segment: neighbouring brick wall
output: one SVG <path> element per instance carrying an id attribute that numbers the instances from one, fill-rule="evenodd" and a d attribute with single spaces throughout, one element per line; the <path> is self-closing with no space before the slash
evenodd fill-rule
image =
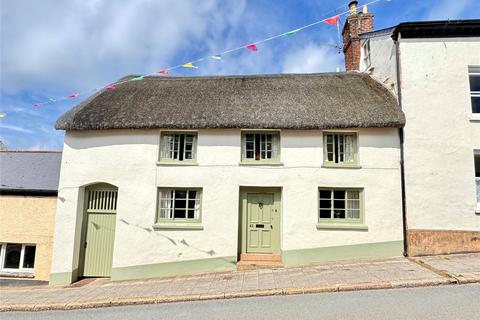
<path id="1" fill-rule="evenodd" d="M 480 231 L 464 231 L 442 230 L 408 230 L 408 255 L 411 256 L 433 255 L 440 254 L 461 253 L 472 252 L 480 252 Z"/>
<path id="2" fill-rule="evenodd" d="M 34 274 L 36 280 L 48 280 L 50 272 L 52 254 L 53 236 L 56 208 L 57 196 L 44 197 L 28 196 L 18 196 L 0 195 L 0 243 L 36 244 L 36 248 Z"/>
<path id="3" fill-rule="evenodd" d="M 361 46 L 359 34 L 373 31 L 374 25 L 374 15 L 370 13 L 357 13 L 349 16 L 343 30 L 343 38 L 344 46 L 343 50 L 345 58 L 345 67 L 346 71 L 359 70 L 360 62 L 360 58 Z"/>

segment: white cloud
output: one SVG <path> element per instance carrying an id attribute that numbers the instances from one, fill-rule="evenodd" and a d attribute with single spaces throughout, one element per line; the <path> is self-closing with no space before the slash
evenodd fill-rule
<path id="1" fill-rule="evenodd" d="M 82 0 L 62 1 L 48 0 L 36 1 L 16 0 L 14 1 L 1 1 L 1 51 L 0 64 L 2 80 L 2 88 L 5 92 L 14 93 L 21 89 L 54 87 L 59 92 L 73 88 L 77 90 L 87 90 L 118 78 L 128 73 L 142 73 L 164 67 L 169 63 L 180 62 L 173 57 L 181 50 L 188 54 L 188 48 L 192 46 L 201 46 L 203 42 L 218 40 L 224 30 L 237 23 L 245 8 L 245 0 L 226 2 L 219 0 L 205 0 L 201 1 L 187 0 L 144 0 L 126 1 Z"/>
<path id="2" fill-rule="evenodd" d="M 25 133 L 33 133 L 34 131 L 21 127 L 13 125 L 4 124 L 0 124 L 0 128 L 1 128 L 18 132 Z"/>
<path id="3" fill-rule="evenodd" d="M 343 69 L 344 66 L 343 61 L 343 54 L 338 54 L 338 51 L 334 48 L 312 44 L 309 44 L 300 49 L 292 51 L 288 54 L 286 56 L 283 62 L 283 72 L 288 73 L 309 73 L 335 71 L 338 68 Z"/>

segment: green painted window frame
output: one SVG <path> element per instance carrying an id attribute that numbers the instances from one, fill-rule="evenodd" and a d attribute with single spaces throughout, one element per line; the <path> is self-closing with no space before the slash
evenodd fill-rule
<path id="1" fill-rule="evenodd" d="M 157 187 L 157 204 L 156 209 L 155 222 L 153 226 L 154 229 L 203 229 L 202 224 L 202 208 L 203 188 L 191 187 Z M 167 218 L 161 218 L 161 203 L 162 199 L 161 195 L 162 191 L 173 191 L 174 196 L 171 198 L 173 205 L 175 204 L 175 191 L 180 191 L 178 190 L 186 191 L 186 196 L 185 200 L 187 208 L 181 208 L 186 210 L 186 214 L 188 217 L 188 211 L 196 209 L 189 209 L 188 205 L 189 201 L 198 201 L 198 218 L 173 218 L 175 217 Z M 190 191 L 196 191 L 199 196 L 194 199 L 190 199 L 188 196 Z M 173 206 L 169 210 L 175 211 L 175 207 Z"/>
<path id="2" fill-rule="evenodd" d="M 317 229 L 329 229 L 362 230 L 368 230 L 368 228 L 365 224 L 364 197 L 364 188 L 323 187 L 319 187 L 317 193 Z M 333 218 L 333 216 L 329 218 L 320 218 L 320 211 L 322 210 L 330 209 L 332 215 L 335 209 L 335 200 L 343 201 L 342 199 L 334 198 L 335 191 L 345 191 L 344 200 L 344 208 L 339 210 L 345 210 L 344 214 L 345 218 Z M 352 218 L 348 218 L 347 213 L 347 205 L 348 201 L 354 201 L 357 199 L 347 199 L 348 192 L 358 192 L 358 202 L 359 217 L 358 219 Z M 321 199 L 329 201 L 330 199 L 330 208 L 321 208 Z M 321 191 L 330 191 L 330 198 L 321 198 Z"/>
<path id="3" fill-rule="evenodd" d="M 241 150 L 240 165 L 282 165 L 281 160 L 281 132 L 278 130 L 241 130 Z M 260 137 L 260 158 L 263 152 L 267 155 L 270 151 L 272 158 L 263 159 L 261 158 L 258 160 L 250 158 L 247 158 L 247 134 L 259 135 L 266 134 L 272 134 L 272 139 L 271 144 L 272 148 L 268 152 L 268 148 L 262 151 L 262 142 Z M 257 139 L 254 136 L 254 145 L 252 151 L 255 152 Z M 265 141 L 265 148 L 267 144 L 267 141 Z"/>
<path id="4" fill-rule="evenodd" d="M 190 131 L 161 131 L 160 134 L 159 145 L 158 160 L 158 164 L 167 165 L 197 165 L 197 153 L 198 135 L 198 131 Z M 184 135 L 183 158 L 182 160 L 164 156 L 165 146 L 167 137 L 172 135 Z M 193 135 L 192 150 L 192 159 L 184 159 L 185 149 L 185 145 L 187 144 L 186 139 L 186 135 Z"/>
<path id="5" fill-rule="evenodd" d="M 323 131 L 323 167 L 334 168 L 361 168 L 359 161 L 358 132 L 352 131 Z M 351 145 L 353 160 L 349 161 L 345 161 L 345 144 L 346 137 L 352 137 L 352 145 Z M 339 141 L 341 136 L 343 143 L 343 152 L 341 152 L 340 147 L 340 143 L 335 149 L 335 141 Z M 335 162 L 335 158 L 340 158 L 342 153 L 343 154 L 344 160 L 342 161 Z M 328 160 L 329 154 L 332 153 L 333 160 Z M 332 152 L 329 152 L 328 147 L 332 143 Z M 333 141 L 329 143 L 328 139 L 331 135 Z"/>

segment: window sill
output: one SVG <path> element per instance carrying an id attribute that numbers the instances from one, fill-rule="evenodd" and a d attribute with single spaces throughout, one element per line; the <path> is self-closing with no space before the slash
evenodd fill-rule
<path id="1" fill-rule="evenodd" d="M 346 224 L 332 223 L 318 223 L 316 226 L 317 230 L 353 230 L 368 231 L 368 226 L 364 224 L 350 224 L 344 223 Z"/>
<path id="2" fill-rule="evenodd" d="M 194 223 L 157 223 L 152 226 L 154 230 L 202 230 L 204 229 L 203 225 Z"/>
<path id="3" fill-rule="evenodd" d="M 12 270 L 0 270 L 0 276 L 3 277 L 22 278 L 34 278 L 34 272 L 32 268 L 32 271 Z"/>
<path id="4" fill-rule="evenodd" d="M 240 167 L 241 166 L 281 166 L 285 165 L 281 162 L 272 162 L 264 161 L 258 160 L 260 161 L 250 162 L 243 162 L 245 161 L 239 162 Z"/>
<path id="5" fill-rule="evenodd" d="M 470 121 L 476 122 L 479 121 L 480 123 L 480 114 L 478 113 L 474 113 L 470 115 Z"/>
<path id="6" fill-rule="evenodd" d="M 357 164 L 329 164 L 323 163 L 322 166 L 322 168 L 330 168 L 347 169 L 358 169 L 362 168 L 362 166 Z"/>
<path id="7" fill-rule="evenodd" d="M 198 164 L 197 162 L 193 162 L 175 161 L 170 162 L 162 161 L 157 161 L 157 165 L 162 166 L 198 166 Z"/>

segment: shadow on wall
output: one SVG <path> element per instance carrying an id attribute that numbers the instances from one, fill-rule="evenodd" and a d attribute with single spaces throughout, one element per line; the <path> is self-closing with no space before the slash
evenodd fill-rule
<path id="1" fill-rule="evenodd" d="M 146 232 L 155 237 L 161 237 L 168 240 L 171 244 L 175 246 L 181 250 L 182 246 L 190 248 L 207 255 L 211 257 L 215 256 L 217 253 L 213 249 L 207 250 L 202 249 L 194 246 L 188 243 L 185 239 L 177 240 L 174 239 L 158 231 L 153 230 L 153 228 L 131 223 L 121 217 L 120 222 L 121 222 L 128 226 L 139 229 Z M 181 257 L 184 253 L 180 252 L 176 256 Z"/>

